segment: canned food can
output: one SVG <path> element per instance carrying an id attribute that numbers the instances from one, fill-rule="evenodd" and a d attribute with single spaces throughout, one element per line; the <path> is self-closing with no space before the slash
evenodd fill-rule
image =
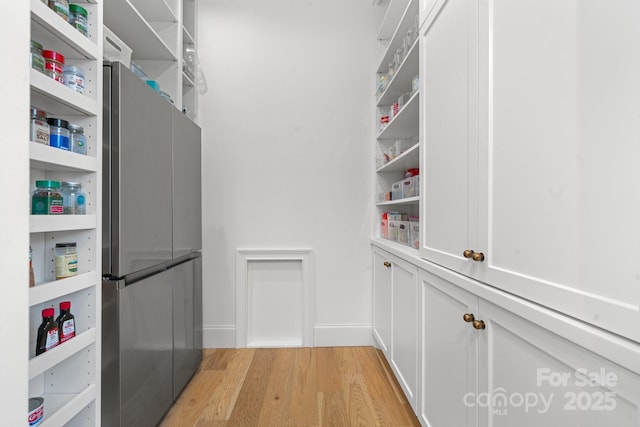
<path id="1" fill-rule="evenodd" d="M 29 398 L 29 403 L 28 426 L 37 426 L 42 422 L 43 418 L 44 410 L 43 412 L 44 406 L 44 399 L 40 397 L 35 398 Z"/>

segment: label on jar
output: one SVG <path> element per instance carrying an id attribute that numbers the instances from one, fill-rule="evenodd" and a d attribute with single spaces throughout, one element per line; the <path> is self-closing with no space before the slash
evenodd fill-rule
<path id="1" fill-rule="evenodd" d="M 74 319 L 70 319 L 63 322 L 62 327 L 60 338 L 61 343 L 66 341 L 74 337 L 75 335 L 75 328 Z"/>
<path id="2" fill-rule="evenodd" d="M 70 254 L 60 255 L 56 256 L 55 260 L 55 264 L 56 280 L 77 275 L 77 254 Z"/>
<path id="3" fill-rule="evenodd" d="M 50 130 L 49 125 L 44 124 L 40 124 L 37 122 L 32 122 L 31 131 L 31 141 L 37 142 L 42 144 L 49 145 Z"/>
<path id="4" fill-rule="evenodd" d="M 50 350 L 51 349 L 59 344 L 58 330 L 57 328 L 53 328 L 47 332 L 46 342 L 45 347 L 46 351 Z"/>
<path id="5" fill-rule="evenodd" d="M 67 21 L 68 21 L 69 16 L 69 12 L 68 1 L 66 0 L 49 0 L 49 7 L 56 13 Z"/>
<path id="6" fill-rule="evenodd" d="M 50 134 L 49 144 L 50 146 L 58 148 L 65 150 L 70 151 L 70 140 L 68 136 L 66 136 L 54 133 Z"/>
<path id="7" fill-rule="evenodd" d="M 64 73 L 64 84 L 68 87 L 72 89 L 81 94 L 83 94 L 85 89 L 85 82 L 83 78 L 77 75 L 69 73 Z"/>

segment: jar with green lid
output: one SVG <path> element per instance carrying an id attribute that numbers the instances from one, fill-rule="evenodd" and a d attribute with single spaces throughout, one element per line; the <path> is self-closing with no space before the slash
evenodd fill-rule
<path id="1" fill-rule="evenodd" d="M 89 35 L 88 28 L 88 15 L 87 10 L 80 6 L 76 4 L 69 4 L 69 23 L 86 37 L 90 36 Z"/>
<path id="2" fill-rule="evenodd" d="M 63 197 L 60 191 L 61 185 L 59 181 L 47 180 L 39 180 L 35 182 L 37 188 L 33 191 L 32 198 L 32 215 L 64 214 Z"/>
<path id="3" fill-rule="evenodd" d="M 49 0 L 48 2 L 49 8 L 53 10 L 57 14 L 68 22 L 69 18 L 69 7 L 68 0 Z"/>
<path id="4" fill-rule="evenodd" d="M 43 48 L 41 44 L 35 40 L 31 40 L 30 57 L 30 67 L 42 73 L 46 72 L 45 71 L 45 60 L 42 53 Z"/>

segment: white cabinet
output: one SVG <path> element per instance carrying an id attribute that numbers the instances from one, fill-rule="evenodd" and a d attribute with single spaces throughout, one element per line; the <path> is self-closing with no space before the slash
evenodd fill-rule
<path id="1" fill-rule="evenodd" d="M 375 10 L 381 15 L 377 35 L 380 60 L 377 67 L 378 86 L 376 96 L 376 113 L 375 120 L 377 124 L 376 150 L 375 191 L 376 206 L 375 213 L 377 219 L 374 235 L 378 237 L 391 237 L 388 233 L 382 231 L 382 214 L 390 212 L 404 213 L 406 219 L 419 216 L 419 195 L 417 191 L 404 193 L 395 191 L 392 199 L 391 194 L 395 184 L 398 189 L 399 184 L 405 177 L 405 172 L 410 169 L 419 168 L 419 109 L 420 93 L 416 84 L 419 68 L 419 41 L 417 36 L 418 0 L 390 0 L 384 2 Z M 407 238 L 392 239 L 410 247 L 412 242 Z M 388 123 L 380 124 L 383 117 L 389 118 Z M 408 222 L 403 227 L 409 227 Z"/>
<path id="2" fill-rule="evenodd" d="M 640 273 L 634 261 L 640 254 L 635 241 L 640 234 L 636 219 L 640 214 L 640 205 L 627 188 L 640 178 L 634 159 L 639 157 L 637 117 L 640 113 L 640 86 L 635 76 L 640 69 L 640 60 L 612 47 L 622 41 L 632 47 L 639 47 L 640 31 L 634 20 L 640 15 L 640 5 L 627 1 L 610 8 L 597 1 L 548 1 L 519 4 L 505 0 L 472 2 L 451 0 L 443 4 L 436 17 L 423 26 L 421 46 L 423 83 L 421 104 L 423 150 L 422 181 L 422 256 L 446 267 L 639 342 L 640 294 L 637 290 Z"/>
<path id="3" fill-rule="evenodd" d="M 378 347 L 383 351 L 385 355 L 389 358 L 391 341 L 391 297 L 392 287 L 391 268 L 392 266 L 389 255 L 383 251 L 374 248 L 373 254 L 373 334 Z"/>
<path id="4" fill-rule="evenodd" d="M 185 64 L 186 57 L 185 52 L 187 48 L 197 49 L 197 0 L 111 0 L 105 4 L 104 24 L 111 30 L 128 46 L 132 49 L 132 60 L 142 69 L 149 79 L 157 81 L 160 85 L 160 90 L 167 93 L 171 98 L 175 107 L 192 118 L 196 117 L 198 108 L 197 75 L 189 71 Z"/>
<path id="5" fill-rule="evenodd" d="M 419 23 L 420 27 L 422 27 L 431 14 L 436 12 L 437 8 L 435 7 L 439 0 L 419 0 Z"/>
<path id="6" fill-rule="evenodd" d="M 31 38 L 43 45 L 44 49 L 54 50 L 64 55 L 65 63 L 81 67 L 85 74 L 85 92 L 81 94 L 34 70 L 30 71 L 30 102 L 32 106 L 45 111 L 50 116 L 83 126 L 87 144 L 87 155 L 76 154 L 34 142 L 29 142 L 30 172 L 29 187 L 23 190 L 31 193 L 37 180 L 76 181 L 80 183 L 86 195 L 86 215 L 30 215 L 30 241 L 36 286 L 29 289 L 29 362 L 28 367 L 29 397 L 44 397 L 44 420 L 42 426 L 84 426 L 100 424 L 100 350 L 101 298 L 99 285 L 101 281 L 101 234 L 99 225 L 101 221 L 102 91 L 102 3 L 92 2 L 80 4 L 88 11 L 89 37 L 84 36 L 61 18 L 39 0 L 31 0 Z M 76 337 L 40 355 L 35 356 L 36 338 L 43 308 L 53 307 L 58 316 L 60 301 L 70 301 L 76 324 Z M 55 244 L 72 241 L 77 244 L 78 275 L 55 281 L 54 251 Z"/>
<path id="7" fill-rule="evenodd" d="M 378 345 L 384 353 L 407 398 L 414 410 L 417 409 L 418 353 L 419 308 L 417 267 L 374 246 L 373 253 L 374 273 L 374 336 Z"/>
<path id="8" fill-rule="evenodd" d="M 639 348 L 627 342 L 548 311 L 510 297 L 497 295 L 493 303 L 460 287 L 476 288 L 470 281 L 451 275 L 456 284 L 445 279 L 447 274 L 439 275 L 420 270 L 423 315 L 421 396 L 419 418 L 424 426 L 516 426 L 565 425 L 598 426 L 606 425 L 635 426 L 640 422 L 640 374 L 638 368 Z M 608 359 L 582 347 L 581 343 L 609 349 L 614 358 Z"/>

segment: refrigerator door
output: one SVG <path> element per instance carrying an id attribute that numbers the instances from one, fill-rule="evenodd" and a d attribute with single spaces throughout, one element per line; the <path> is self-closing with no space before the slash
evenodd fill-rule
<path id="1" fill-rule="evenodd" d="M 200 251 L 202 246 L 201 238 L 201 129 L 183 114 L 174 109 L 172 114 L 173 130 L 173 190 L 174 212 L 173 237 L 173 256 L 174 260 L 178 259 L 195 251 Z"/>
<path id="2" fill-rule="evenodd" d="M 175 400 L 198 368 L 202 358 L 202 275 L 201 257 L 197 257 L 173 267 L 174 275 L 173 310 L 173 343 L 174 347 L 173 376 L 173 396 Z"/>
<path id="3" fill-rule="evenodd" d="M 172 260 L 172 199 L 171 195 L 172 141 L 172 122 L 171 118 L 173 107 L 119 62 L 104 68 L 105 91 L 104 95 L 105 109 L 104 144 L 104 202 L 105 212 L 103 226 L 103 274 L 118 278 Z"/>
<path id="4" fill-rule="evenodd" d="M 124 280 L 116 281 L 103 281 L 102 386 L 102 425 L 117 427 L 155 427 L 173 403 L 172 352 L 172 297 L 173 271 L 169 270 L 126 285 Z"/>

